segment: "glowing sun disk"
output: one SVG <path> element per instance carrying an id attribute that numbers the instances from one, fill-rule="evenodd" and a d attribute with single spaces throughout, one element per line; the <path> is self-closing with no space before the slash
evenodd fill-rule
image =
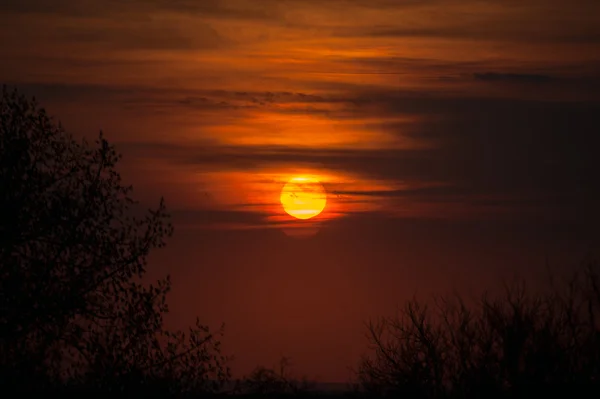
<path id="1" fill-rule="evenodd" d="M 304 177 L 294 177 L 286 183 L 281 192 L 280 200 L 284 210 L 290 215 L 299 219 L 309 219 L 316 216 L 322 212 L 326 204 L 326 192 L 322 184 L 315 179 Z"/>

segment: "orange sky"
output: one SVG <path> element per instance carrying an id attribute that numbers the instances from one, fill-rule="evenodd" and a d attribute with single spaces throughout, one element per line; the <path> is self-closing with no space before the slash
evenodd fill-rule
<path id="1" fill-rule="evenodd" d="M 566 262 L 597 244 L 598 201 L 600 197 L 595 170 L 600 114 L 600 2 L 593 0 L 486 1 L 482 0 L 260 0 L 78 0 L 4 0 L 0 6 L 0 78 L 35 97 L 74 134 L 92 138 L 100 128 L 124 155 L 122 172 L 147 204 L 164 194 L 175 221 L 176 234 L 166 250 L 156 254 L 155 272 L 174 274 L 173 323 L 184 325 L 198 313 L 213 324 L 224 321 L 231 326 L 224 343 L 237 355 L 238 370 L 244 372 L 257 363 L 273 364 L 280 354 L 296 358 L 300 372 L 324 380 L 344 380 L 364 345 L 361 322 L 391 308 L 414 292 L 494 282 L 498 275 L 552 255 Z M 315 175 L 329 192 L 327 208 L 315 219 L 317 235 L 297 240 L 289 230 L 305 226 L 286 216 L 279 203 L 280 188 L 293 175 Z"/>

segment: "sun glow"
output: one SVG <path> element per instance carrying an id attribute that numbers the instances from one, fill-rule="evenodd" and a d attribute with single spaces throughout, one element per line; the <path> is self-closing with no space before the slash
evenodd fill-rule
<path id="1" fill-rule="evenodd" d="M 298 219 L 310 219 L 320 214 L 325 207 L 327 201 L 327 197 L 325 189 L 319 181 L 313 178 L 301 176 L 292 178 L 286 183 L 281 192 L 280 200 L 284 210 L 290 215 Z"/>

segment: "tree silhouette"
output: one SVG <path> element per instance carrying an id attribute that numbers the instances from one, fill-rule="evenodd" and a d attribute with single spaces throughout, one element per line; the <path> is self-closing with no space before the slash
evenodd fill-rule
<path id="1" fill-rule="evenodd" d="M 150 285 L 142 284 L 141 279 L 146 271 L 146 257 L 152 249 L 162 247 L 173 230 L 162 198 L 158 207 L 140 215 L 139 204 L 131 198 L 131 186 L 124 186 L 115 168 L 120 156 L 101 134 L 94 145 L 77 141 L 52 120 L 36 102 L 3 87 L 0 102 L 0 372 L 2 383 L 49 388 L 49 384 L 66 384 L 104 389 L 123 389 L 151 384 L 170 390 L 216 390 L 229 374 L 216 335 L 198 322 L 187 334 L 180 332 L 171 333 L 163 329 L 163 314 L 169 310 L 164 300 L 171 284 L 168 277 Z"/>
<path id="2" fill-rule="evenodd" d="M 506 286 L 504 295 L 494 299 L 484 294 L 477 303 L 468 305 L 458 296 L 437 298 L 429 304 L 415 300 L 408 302 L 398 315 L 368 323 L 368 338 L 373 350 L 372 354 L 361 359 L 357 372 L 362 391 L 383 396 L 406 395 L 410 397 L 500 397 L 557 393 L 582 394 L 600 393 L 600 330 L 597 323 L 600 312 L 600 280 L 595 263 L 591 263 L 564 284 L 553 284 L 547 292 L 529 292 L 523 283 Z"/>
<path id="3" fill-rule="evenodd" d="M 254 397 L 258 396 L 265 397 L 287 397 L 291 396 L 298 397 L 304 397 L 313 395 L 314 384 L 310 383 L 306 377 L 299 379 L 292 374 L 290 367 L 290 359 L 282 356 L 277 367 L 268 368 L 263 366 L 256 367 L 249 375 L 237 382 L 235 389 L 236 393 L 245 395 L 249 397 Z"/>

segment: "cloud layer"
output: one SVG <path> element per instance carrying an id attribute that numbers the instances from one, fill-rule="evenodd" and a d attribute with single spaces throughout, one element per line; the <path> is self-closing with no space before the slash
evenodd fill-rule
<path id="1" fill-rule="evenodd" d="M 578 211 L 593 215 L 600 195 L 593 181 L 600 103 L 600 60 L 594 54 L 600 43 L 600 31 L 595 20 L 597 2 L 581 0 L 567 8 L 559 1 L 506 2 L 502 4 L 469 0 L 444 2 L 335 0 L 325 3 L 314 1 L 175 1 L 113 2 L 60 0 L 53 1 L 5 1 L 0 7 L 6 62 L 0 69 L 8 82 L 43 100 L 76 130 L 93 131 L 102 127 L 130 160 L 125 167 L 138 177 L 149 161 L 156 176 L 165 175 L 165 188 L 198 202 L 175 200 L 186 212 L 205 205 L 202 193 L 222 193 L 210 204 L 216 212 L 256 212 L 253 218 L 240 217 L 240 224 L 268 222 L 278 185 L 293 173 L 320 173 L 338 203 L 336 214 L 386 210 L 390 216 L 414 212 L 424 217 L 468 213 L 506 214 L 536 211 L 555 218 L 578 218 Z M 179 187 L 169 180 L 205 187 L 202 191 Z M 147 180 L 145 190 L 161 191 Z M 245 195 L 233 194 L 243 188 Z"/>

